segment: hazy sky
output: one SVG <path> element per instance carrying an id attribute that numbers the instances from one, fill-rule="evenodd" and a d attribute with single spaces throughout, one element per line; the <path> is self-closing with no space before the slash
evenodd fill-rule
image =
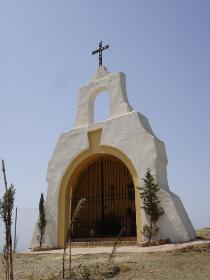
<path id="1" fill-rule="evenodd" d="M 8 180 L 14 183 L 16 190 L 16 206 L 21 207 L 37 207 L 41 191 L 46 193 L 46 177 L 47 165 L 60 133 L 73 127 L 76 110 L 78 89 L 86 83 L 95 72 L 98 61 L 91 53 L 101 40 L 110 45 L 110 49 L 105 51 L 104 62 L 110 72 L 125 72 L 127 79 L 127 91 L 129 100 L 134 109 L 147 116 L 156 135 L 165 142 L 168 159 L 168 177 L 170 189 L 180 196 L 195 227 L 210 226 L 210 112 L 209 108 L 210 104 L 210 0 L 138 0 L 122 1 L 62 0 L 20 0 L 6 1 L 0 0 L 0 157 L 5 159 L 8 170 Z M 97 107 L 102 119 L 108 106 L 103 96 L 97 99 Z M 3 180 L 0 176 L 0 195 L 3 191 Z"/>

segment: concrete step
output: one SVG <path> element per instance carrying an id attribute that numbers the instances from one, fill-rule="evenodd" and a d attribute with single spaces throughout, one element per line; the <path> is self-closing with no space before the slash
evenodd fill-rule
<path id="1" fill-rule="evenodd" d="M 113 245 L 116 240 L 116 238 L 90 238 L 88 239 L 73 239 L 72 242 L 72 247 L 100 247 L 98 246 L 104 247 L 113 246 Z M 123 238 L 123 237 L 117 242 L 121 245 L 119 246 L 133 246 L 137 244 L 136 238 Z"/>

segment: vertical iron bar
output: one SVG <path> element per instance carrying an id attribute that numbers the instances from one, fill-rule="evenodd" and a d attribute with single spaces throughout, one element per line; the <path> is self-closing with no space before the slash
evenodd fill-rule
<path id="1" fill-rule="evenodd" d="M 80 225 L 81 223 L 80 230 L 81 234 L 79 235 L 83 236 L 83 234 L 86 230 L 84 220 L 85 220 L 84 213 L 85 212 L 81 211 L 80 222 L 81 220 Z M 83 170 L 82 175 L 82 188 L 81 197 L 84 197 L 84 174 L 85 170 Z"/>
<path id="2" fill-rule="evenodd" d="M 86 194 L 87 198 L 87 200 L 89 207 L 88 222 L 89 227 L 88 232 L 88 236 L 86 237 L 90 237 L 90 230 L 92 226 L 91 222 L 92 208 L 91 198 L 90 194 L 89 185 L 89 166 L 88 164 L 86 176 L 87 188 Z"/>
<path id="3" fill-rule="evenodd" d="M 120 176 L 120 166 L 118 161 L 117 165 L 116 178 L 116 183 L 118 190 L 117 203 L 117 207 L 119 210 L 119 212 L 117 213 L 120 218 L 120 222 L 122 223 L 122 219 L 121 215 L 122 217 L 121 213 L 122 215 L 121 202 L 121 191 Z"/>
<path id="4" fill-rule="evenodd" d="M 91 188 L 93 192 L 93 212 L 94 210 L 93 216 L 94 216 L 93 220 L 94 220 L 96 216 L 97 219 L 97 212 L 96 205 L 95 196 L 97 192 L 96 193 L 95 186 L 93 180 L 93 163 L 91 166 Z"/>
<path id="5" fill-rule="evenodd" d="M 102 237 L 104 234 L 104 177 L 103 162 L 103 158 L 101 158 L 100 161 L 100 181 L 99 185 L 100 201 L 100 213 L 101 225 Z"/>
<path id="6" fill-rule="evenodd" d="M 91 191 L 93 196 L 92 196 L 93 210 L 93 218 L 92 218 L 94 222 L 94 209 L 95 205 L 94 200 L 94 196 L 95 192 L 94 187 L 92 183 L 92 164 L 90 167 L 90 185 Z M 93 225 L 92 223 L 92 227 L 93 229 Z"/>
<path id="7" fill-rule="evenodd" d="M 83 210 L 81 210 L 81 215 L 79 217 L 79 224 L 80 232 L 80 236 L 83 237 L 86 230 L 85 227 L 85 214 Z M 79 197 L 83 198 L 84 196 L 84 181 L 85 173 L 85 169 L 83 169 L 82 176 L 82 187 L 81 196 Z M 87 208 L 87 205 L 86 206 Z"/>

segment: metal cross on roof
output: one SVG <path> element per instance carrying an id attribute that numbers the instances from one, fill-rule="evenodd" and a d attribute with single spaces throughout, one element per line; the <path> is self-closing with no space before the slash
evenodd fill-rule
<path id="1" fill-rule="evenodd" d="M 110 45 L 107 45 L 103 47 L 102 46 L 102 40 L 99 44 L 99 48 L 97 50 L 93 51 L 92 50 L 92 55 L 97 54 L 95 53 L 99 53 L 99 67 L 102 66 L 102 52 L 110 47 L 108 46 Z"/>

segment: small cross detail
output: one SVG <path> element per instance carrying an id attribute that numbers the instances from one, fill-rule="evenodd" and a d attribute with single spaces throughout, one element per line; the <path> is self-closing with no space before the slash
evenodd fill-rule
<path id="1" fill-rule="evenodd" d="M 92 55 L 97 54 L 95 53 L 99 53 L 99 67 L 103 66 L 102 65 L 102 52 L 110 47 L 108 46 L 110 45 L 107 45 L 103 47 L 102 46 L 102 40 L 99 44 L 99 48 L 97 50 L 93 51 L 92 50 Z"/>

